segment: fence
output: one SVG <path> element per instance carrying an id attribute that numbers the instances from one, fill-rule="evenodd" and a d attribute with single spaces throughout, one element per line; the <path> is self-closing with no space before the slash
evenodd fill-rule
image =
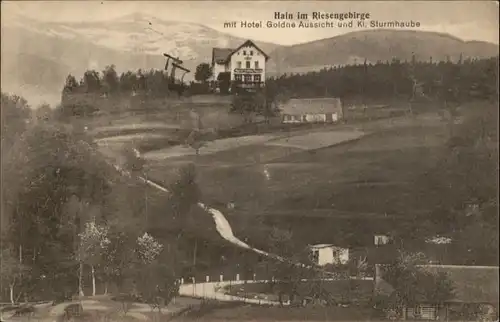
<path id="1" fill-rule="evenodd" d="M 179 281 L 180 285 L 179 295 L 196 298 L 212 300 L 237 302 L 241 302 L 253 304 L 274 306 L 281 305 L 278 301 L 268 299 L 265 295 L 264 297 L 254 296 L 254 298 L 249 298 L 246 296 L 239 296 L 226 293 L 224 289 L 228 287 L 230 288 L 234 285 L 250 284 L 255 283 L 266 283 L 277 280 L 273 277 L 264 279 L 258 279 L 256 274 L 254 273 L 251 279 L 248 280 L 240 278 L 243 277 L 239 274 L 225 278 L 222 274 L 214 279 L 207 275 L 204 279 L 197 279 L 193 277 L 187 279 L 181 278 Z M 348 279 L 357 280 L 362 280 L 373 281 L 374 277 L 358 277 L 352 276 Z M 340 280 L 337 278 L 326 278 L 322 279 L 313 279 L 316 280 L 331 281 Z M 306 279 L 302 279 L 302 281 L 307 281 Z"/>

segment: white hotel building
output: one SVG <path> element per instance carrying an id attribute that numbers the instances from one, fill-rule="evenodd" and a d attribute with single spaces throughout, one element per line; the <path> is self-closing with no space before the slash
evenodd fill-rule
<path id="1" fill-rule="evenodd" d="M 259 48 L 249 39 L 236 49 L 224 48 L 213 48 L 212 59 L 213 81 L 219 89 L 220 73 L 229 73 L 230 77 L 231 83 L 235 83 L 244 88 L 252 88 L 261 87 L 265 84 L 266 66 L 266 62 L 270 57 Z"/>

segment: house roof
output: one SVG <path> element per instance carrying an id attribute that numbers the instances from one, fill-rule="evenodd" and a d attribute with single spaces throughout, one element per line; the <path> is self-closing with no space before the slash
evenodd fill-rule
<path id="1" fill-rule="evenodd" d="M 215 62 L 220 63 L 225 63 L 228 59 L 230 55 L 234 50 L 235 49 L 229 48 L 213 48 L 212 55 L 212 64 L 215 60 Z"/>
<path id="2" fill-rule="evenodd" d="M 253 46 L 254 47 L 260 52 L 264 55 L 266 62 L 269 58 L 270 57 L 253 42 L 251 40 L 247 40 L 241 45 L 237 48 L 232 51 L 229 55 L 228 58 L 238 51 L 240 49 L 243 47 L 249 46 Z"/>
<path id="3" fill-rule="evenodd" d="M 253 42 L 251 40 L 247 40 L 241 45 L 235 49 L 233 48 L 213 48 L 212 55 L 212 63 L 216 62 L 220 64 L 225 63 L 227 62 L 230 57 L 240 49 L 243 47 L 248 46 L 252 46 L 254 47 L 265 56 L 266 62 L 269 58 L 269 56 L 263 51 Z"/>
<path id="4" fill-rule="evenodd" d="M 499 278 L 499 267 L 487 266 L 436 265 L 420 265 L 421 268 L 427 271 L 435 273 L 446 273 L 453 284 L 454 290 L 455 298 L 448 302 L 469 303 L 499 303 L 499 288 L 498 284 Z M 392 288 L 388 283 L 381 278 L 377 278 L 379 282 L 377 284 L 378 292 L 386 293 L 390 293 Z M 383 265 L 376 265 L 380 268 L 383 269 Z"/>
<path id="5" fill-rule="evenodd" d="M 281 104 L 280 108 L 283 114 L 292 115 L 318 114 L 333 113 L 337 112 L 338 113 L 342 112 L 341 102 L 339 98 L 311 98 L 309 99 L 291 99 Z"/>
<path id="6" fill-rule="evenodd" d="M 340 249 L 344 249 L 344 247 L 337 246 L 333 244 L 317 244 L 315 245 L 309 245 L 309 248 L 312 249 L 332 248 Z"/>

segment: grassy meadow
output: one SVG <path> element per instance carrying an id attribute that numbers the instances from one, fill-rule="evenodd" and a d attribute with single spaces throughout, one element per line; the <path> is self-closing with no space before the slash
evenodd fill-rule
<path id="1" fill-rule="evenodd" d="M 212 121 L 220 131 L 216 139 L 200 149 L 200 154 L 181 143 L 188 134 L 193 125 L 190 107 L 197 105 L 193 102 L 173 107 L 168 111 L 157 112 L 145 122 L 130 116 L 129 123 L 121 122 L 93 127 L 92 132 L 105 149 L 118 149 L 125 144 L 133 144 L 145 153 L 147 161 L 145 169 L 148 177 L 167 185 L 176 179 L 178 169 L 189 163 L 195 164 L 203 202 L 222 211 L 231 224 L 235 235 L 258 248 L 265 249 L 269 227 L 275 225 L 292 230 L 296 239 L 306 243 L 334 242 L 347 245 L 359 239 L 349 231 L 365 231 L 368 237 L 372 232 L 393 229 L 409 213 L 421 212 L 418 198 L 412 194 L 412 181 L 437 161 L 448 136 L 448 127 L 436 112 L 424 112 L 414 115 L 394 116 L 394 106 L 382 113 L 380 107 L 362 112 L 375 114 L 363 121 L 331 125 L 306 125 L 287 127 L 280 124 L 239 126 L 223 118 L 238 118 L 241 123 L 241 116 L 228 113 L 224 105 L 204 106 L 201 119 L 204 126 Z M 190 216 L 190 225 L 186 232 L 186 238 L 200 238 L 201 254 L 211 252 L 222 253 L 227 246 L 215 230 L 211 216 L 196 208 Z M 149 213 L 160 213 L 167 196 L 148 197 Z M 167 214 L 160 219 L 173 231 L 182 223 L 171 220 Z M 182 122 L 175 123 L 174 110 L 182 112 Z M 150 217 L 150 222 L 159 222 Z"/>

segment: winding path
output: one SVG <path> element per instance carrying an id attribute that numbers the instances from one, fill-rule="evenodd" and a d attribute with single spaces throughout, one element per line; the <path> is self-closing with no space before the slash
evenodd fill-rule
<path id="1" fill-rule="evenodd" d="M 236 237 L 233 232 L 231 226 L 221 211 L 207 206 L 203 202 L 198 202 L 197 205 L 202 209 L 212 215 L 216 226 L 216 230 L 222 238 L 235 245 L 241 248 L 247 249 L 264 256 L 283 262 L 285 262 L 306 268 L 314 268 L 304 264 L 291 261 L 287 259 L 277 255 L 269 253 L 251 246 Z M 141 176 L 135 176 L 140 180 L 154 188 L 166 193 L 171 193 L 168 189 L 162 185 Z M 132 173 L 115 164 L 111 164 L 118 172 L 127 177 L 133 177 Z M 137 157 L 141 157 L 140 153 L 137 149 L 133 149 Z M 323 272 L 327 275 L 335 275 L 334 273 L 328 272 Z"/>
<path id="2" fill-rule="evenodd" d="M 210 299 L 222 301 L 237 302 L 241 302 L 264 305 L 278 306 L 282 304 L 275 300 L 269 300 L 265 294 L 260 294 L 266 297 L 256 297 L 252 298 L 239 296 L 226 293 L 224 289 L 228 286 L 232 286 L 256 283 L 268 283 L 270 280 L 246 280 L 248 281 L 241 280 L 235 281 L 233 280 L 229 281 L 214 282 L 209 282 L 181 284 L 179 290 L 180 295 L 188 297 Z M 373 281 L 374 277 L 354 277 L 349 277 L 350 280 L 356 280 Z M 339 280 L 336 278 L 323 278 L 322 281 L 334 281 Z M 313 281 L 315 280 L 302 279 L 303 282 L 309 281 Z M 289 305 L 289 303 L 284 303 L 284 305 Z"/>
<path id="3" fill-rule="evenodd" d="M 211 208 L 200 202 L 198 202 L 197 205 L 204 210 L 212 215 L 218 232 L 224 239 L 237 246 L 248 249 L 252 250 L 260 254 L 271 257 L 278 258 L 278 256 L 272 255 L 268 253 L 258 249 L 252 247 L 247 244 L 239 239 L 235 236 L 229 223 L 223 214 L 217 209 Z M 167 188 L 141 176 L 138 176 L 139 180 L 157 189 L 166 193 L 171 193 Z M 132 174 L 128 171 L 123 169 L 117 165 L 113 165 L 115 169 L 122 173 L 124 175 L 128 177 L 132 177 Z"/>
<path id="4" fill-rule="evenodd" d="M 258 254 L 283 262 L 287 262 L 294 265 L 301 266 L 305 268 L 315 268 L 315 267 L 305 265 L 305 264 L 292 261 L 277 255 L 269 253 L 251 246 L 236 237 L 233 232 L 231 226 L 221 211 L 207 206 L 203 202 L 198 202 L 197 205 L 205 211 L 211 214 L 215 223 L 217 231 L 222 238 L 239 247 L 250 250 Z M 138 179 L 154 188 L 166 193 L 171 193 L 168 189 L 162 185 L 141 176 L 134 176 Z M 127 177 L 131 178 L 133 177 L 132 173 L 115 164 L 110 163 L 118 172 Z M 335 276 L 335 273 L 324 271 L 318 268 L 316 268 L 324 272 L 325 275 Z M 138 150 L 134 148 L 134 151 L 137 157 L 143 157 Z"/>
<path id="5" fill-rule="evenodd" d="M 294 262 L 277 255 L 269 253 L 251 246 L 236 237 L 233 232 L 231 226 L 221 211 L 214 208 L 209 207 L 203 203 L 198 202 L 198 206 L 205 211 L 211 214 L 215 223 L 217 231 L 222 238 L 239 247 L 250 250 L 258 254 L 283 262 L 287 262 L 298 266 L 314 268 L 301 263 Z M 363 135 L 363 132 L 356 132 L 347 135 L 344 135 L 332 141 L 324 142 L 327 146 L 335 145 L 340 143 L 358 138 Z M 166 193 L 170 193 L 168 189 L 162 185 L 154 182 L 149 179 L 139 176 L 137 178 L 154 188 Z M 123 175 L 130 177 L 132 177 L 131 173 L 115 164 L 113 164 L 114 168 Z M 319 139 L 316 137 L 318 133 L 309 133 L 306 135 L 313 136 L 312 138 L 308 137 L 309 141 L 313 141 Z M 133 149 L 137 157 L 144 157 L 137 149 Z M 332 272 L 323 272 L 327 275 L 334 275 Z M 291 138 L 285 138 L 286 142 Z M 324 133 L 319 133 L 320 134 L 324 136 Z M 268 136 L 266 140 L 270 140 Z M 101 141 L 101 143 L 107 144 L 105 143 Z"/>
<path id="6" fill-rule="evenodd" d="M 192 284 L 184 284 L 180 286 L 179 294 L 183 296 L 199 298 L 210 299 L 227 302 L 242 302 L 255 304 L 277 306 L 281 304 L 277 301 L 274 301 L 263 298 L 252 298 L 242 297 L 225 293 L 223 289 L 230 285 L 237 285 L 245 283 L 245 281 L 224 281 L 222 282 L 211 282 Z M 267 281 L 246 281 L 246 283 L 263 283 Z"/>
<path id="7" fill-rule="evenodd" d="M 211 214 L 214 220 L 216 227 L 216 229 L 221 236 L 223 238 L 229 242 L 239 247 L 251 250 L 261 255 L 262 255 L 283 261 L 285 261 L 285 259 L 279 256 L 271 254 L 261 250 L 255 248 L 242 241 L 235 236 L 229 223 L 221 211 L 207 206 L 203 202 L 198 202 L 197 205 L 202 209 L 207 212 Z M 166 193 L 170 193 L 170 191 L 165 187 L 161 185 L 143 177 L 139 176 L 137 177 L 145 183 L 157 189 Z M 132 177 L 132 174 L 128 170 L 123 169 L 116 165 L 114 165 L 115 169 L 128 177 Z M 141 156 L 139 150 L 133 149 L 137 156 Z"/>

